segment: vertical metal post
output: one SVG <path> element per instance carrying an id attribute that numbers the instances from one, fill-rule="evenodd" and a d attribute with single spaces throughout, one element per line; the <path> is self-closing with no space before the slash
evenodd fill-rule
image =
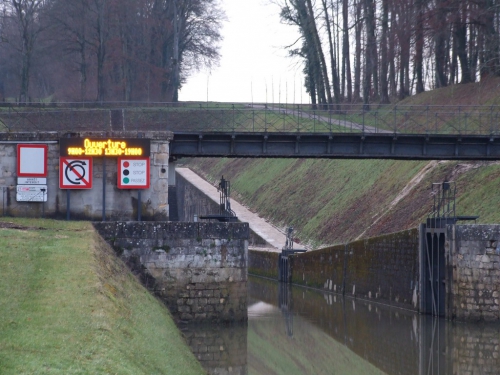
<path id="1" fill-rule="evenodd" d="M 141 189 L 139 189 L 138 192 L 138 204 L 137 202 L 138 206 L 138 220 L 140 223 L 142 216 L 142 206 L 141 193 Z"/>
<path id="2" fill-rule="evenodd" d="M 298 109 L 298 106 L 297 108 L 297 131 L 300 131 L 300 117 Z"/>
<path id="3" fill-rule="evenodd" d="M 396 133 L 397 129 L 397 106 L 395 106 L 394 111 L 394 133 Z"/>
<path id="4" fill-rule="evenodd" d="M 235 129 L 235 107 L 233 103 L 232 105 L 232 130 L 234 133 Z"/>
<path id="5" fill-rule="evenodd" d="M 425 133 L 428 134 L 429 130 L 429 106 L 427 106 L 426 109 L 426 118 Z"/>
<path id="6" fill-rule="evenodd" d="M 5 193 L 6 189 L 4 186 L 2 189 L 2 216 L 5 216 Z"/>
<path id="7" fill-rule="evenodd" d="M 66 205 L 66 220 L 69 221 L 70 219 L 70 189 L 67 189 L 66 192 L 66 196 L 67 200 Z"/>
<path id="8" fill-rule="evenodd" d="M 365 112 L 366 112 L 363 108 L 362 117 L 362 131 L 364 135 L 365 132 Z"/>
<path id="9" fill-rule="evenodd" d="M 104 156 L 102 159 L 103 174 L 102 195 L 102 221 L 105 221 L 106 219 L 106 208 L 105 210 L 106 202 L 106 159 Z"/>
<path id="10" fill-rule="evenodd" d="M 42 189 L 42 218 L 45 218 L 45 193 L 46 193 L 45 189 Z"/>
<path id="11" fill-rule="evenodd" d="M 266 103 L 264 110 L 264 114 L 265 128 L 265 132 L 267 132 L 267 105 Z"/>

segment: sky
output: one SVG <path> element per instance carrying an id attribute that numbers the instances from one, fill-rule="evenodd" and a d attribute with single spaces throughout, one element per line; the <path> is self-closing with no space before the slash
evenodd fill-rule
<path id="1" fill-rule="evenodd" d="M 221 7 L 225 10 L 227 21 L 223 23 L 222 35 L 224 39 L 220 48 L 221 57 L 219 66 L 192 74 L 180 90 L 179 100 L 186 101 L 235 102 L 256 103 L 308 103 L 309 99 L 303 88 L 303 82 L 302 65 L 297 58 L 291 59 L 284 47 L 293 44 L 299 37 L 297 28 L 280 23 L 279 14 L 280 8 L 269 0 L 220 0 Z"/>

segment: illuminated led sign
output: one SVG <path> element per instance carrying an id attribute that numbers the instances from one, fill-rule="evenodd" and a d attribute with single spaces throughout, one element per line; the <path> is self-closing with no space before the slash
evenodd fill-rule
<path id="1" fill-rule="evenodd" d="M 106 139 L 84 138 L 60 138 L 60 156 L 84 156 L 107 157 L 150 157 L 150 139 L 134 138 L 110 138 Z"/>

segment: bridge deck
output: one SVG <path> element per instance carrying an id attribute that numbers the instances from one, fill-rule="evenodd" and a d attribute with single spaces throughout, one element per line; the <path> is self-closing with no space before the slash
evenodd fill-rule
<path id="1" fill-rule="evenodd" d="M 182 132 L 174 131 L 174 136 L 171 142 L 170 152 L 172 157 L 249 157 L 272 158 L 326 158 L 385 159 L 420 160 L 500 160 L 500 138 L 487 135 L 437 135 L 415 134 L 361 133 L 281 133 L 277 132 L 263 133 L 205 132 Z"/>

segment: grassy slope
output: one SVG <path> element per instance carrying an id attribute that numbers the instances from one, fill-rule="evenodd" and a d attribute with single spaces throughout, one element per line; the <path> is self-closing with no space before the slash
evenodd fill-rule
<path id="1" fill-rule="evenodd" d="M 339 243 L 362 236 L 367 237 L 414 227 L 423 221 L 432 208 L 431 183 L 452 180 L 457 182 L 457 215 L 479 215 L 481 223 L 500 222 L 498 186 L 500 182 L 500 166 L 496 163 L 474 162 L 441 162 L 434 168 L 411 190 L 410 194 L 393 206 L 390 204 L 414 176 L 426 166 L 428 162 L 377 160 L 233 159 L 200 159 L 191 159 L 187 165 L 201 174 L 210 181 L 216 182 L 222 174 L 232 182 L 233 196 L 278 226 L 293 225 L 298 231 L 298 237 L 314 244 Z M 500 103 L 500 79 L 491 79 L 480 84 L 459 85 L 424 93 L 405 100 L 403 104 L 417 104 L 490 105 Z"/>
<path id="2" fill-rule="evenodd" d="M 82 222 L 60 222 L 45 220 L 33 220 L 11 219 L 20 229 L 0 228 L 0 374 L 203 374 L 204 372 L 185 343 L 166 309 L 140 285 L 119 260 L 114 257 L 111 250 L 94 231 L 90 223 Z"/>

